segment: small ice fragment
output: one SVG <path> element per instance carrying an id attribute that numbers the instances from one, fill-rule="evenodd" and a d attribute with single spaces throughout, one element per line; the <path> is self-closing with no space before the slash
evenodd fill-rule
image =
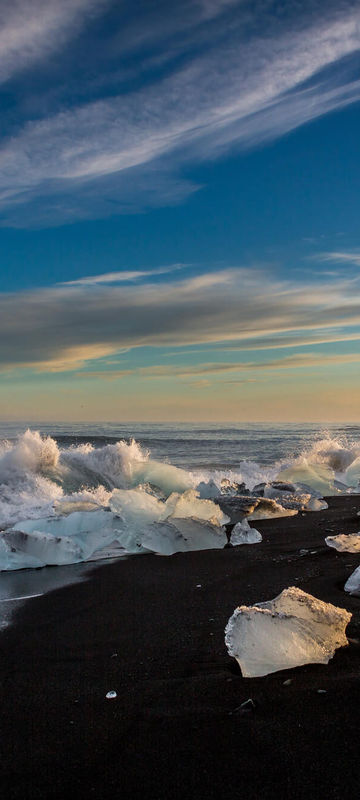
<path id="1" fill-rule="evenodd" d="M 245 711 L 249 711 L 255 709 L 256 706 L 254 700 L 253 702 L 252 698 L 249 698 L 249 699 L 245 701 L 240 705 L 240 709 L 244 710 Z"/>
<path id="2" fill-rule="evenodd" d="M 196 587 L 196 588 L 200 588 L 203 586 L 201 584 L 197 584 Z"/>
<path id="3" fill-rule="evenodd" d="M 304 592 L 296 587 L 289 587 L 273 600 L 250 607 L 242 606 L 236 608 L 225 629 L 225 642 L 230 656 L 236 657 L 244 677 L 260 677 L 277 671 L 311 663 L 327 664 L 337 648 L 348 644 L 345 629 L 352 615 L 346 610 L 324 602 Z"/>
<path id="4" fill-rule="evenodd" d="M 115 652 L 111 655 L 111 658 L 114 658 L 118 656 L 118 654 L 119 653 Z"/>
<path id="5" fill-rule="evenodd" d="M 354 534 L 341 534 L 333 536 L 329 536 L 325 538 L 325 541 L 328 546 L 334 548 L 340 552 L 348 552 L 353 553 L 360 552 L 360 533 L 356 533 Z"/>
<path id="6" fill-rule="evenodd" d="M 317 692 L 317 693 L 322 694 L 328 693 L 327 692 L 327 690 L 322 689 L 318 689 Z"/>
<path id="7" fill-rule="evenodd" d="M 344 588 L 345 591 L 352 595 L 360 596 L 360 566 L 358 566 L 350 576 L 346 582 Z"/>
<path id="8" fill-rule="evenodd" d="M 110 691 L 106 693 L 106 699 L 115 699 L 117 696 L 117 692 L 113 690 Z"/>
<path id="9" fill-rule="evenodd" d="M 250 527 L 248 522 L 246 518 L 237 523 L 232 530 L 230 540 L 230 545 L 236 546 L 246 544 L 253 544 L 258 543 L 262 541 L 262 536 L 257 530 Z"/>

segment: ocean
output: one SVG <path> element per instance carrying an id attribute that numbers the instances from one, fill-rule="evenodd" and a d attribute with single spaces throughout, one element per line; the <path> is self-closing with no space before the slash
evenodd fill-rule
<path id="1" fill-rule="evenodd" d="M 47 423 L 29 427 L 24 423 L 0 423 L 0 527 L 12 526 L 20 519 L 41 517 L 52 512 L 54 502 L 76 496 L 78 500 L 90 498 L 105 506 L 109 493 L 115 488 L 128 488 L 144 481 L 133 479 L 134 465 L 154 460 L 177 467 L 189 474 L 191 486 L 213 479 L 220 486 L 222 478 L 245 484 L 251 490 L 256 483 L 275 479 L 280 470 L 299 463 L 326 464 L 333 469 L 340 480 L 344 479 L 345 472 L 354 467 L 360 455 L 360 424 L 350 424 L 322 426 L 318 424 L 222 424 L 82 423 Z"/>

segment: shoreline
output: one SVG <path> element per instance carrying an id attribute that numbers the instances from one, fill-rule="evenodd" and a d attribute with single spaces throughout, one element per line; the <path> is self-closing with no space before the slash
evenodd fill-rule
<path id="1" fill-rule="evenodd" d="M 360 527 L 360 494 L 327 498 L 328 511 L 306 512 L 293 517 L 253 522 L 264 538 L 260 544 L 158 557 L 150 554 L 89 565 L 84 581 L 57 589 L 27 602 L 14 613 L 13 624 L 0 634 L 1 732 L 2 785 L 7 798 L 62 798 L 72 787 L 77 798 L 119 796 L 124 800 L 139 796 L 147 800 L 185 797 L 194 793 L 198 799 L 243 797 L 248 798 L 353 798 L 359 784 L 357 705 L 360 693 L 360 599 L 343 592 L 344 583 L 360 562 L 359 554 L 339 553 L 326 546 L 324 539 L 329 534 L 357 532 Z M 235 607 L 270 599 L 292 584 L 323 600 L 348 609 L 354 614 L 346 632 L 353 642 L 338 651 L 328 665 L 309 665 L 254 679 L 243 679 L 236 661 L 228 656 L 224 642 L 224 628 Z M 251 697 L 256 707 L 245 714 L 238 707 Z M 111 689 L 118 693 L 113 701 L 104 698 Z M 313 550 L 301 556 L 300 549 Z"/>

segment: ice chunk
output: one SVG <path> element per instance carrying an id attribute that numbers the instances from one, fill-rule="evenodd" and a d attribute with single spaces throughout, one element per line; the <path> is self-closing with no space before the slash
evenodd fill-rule
<path id="1" fill-rule="evenodd" d="M 256 506 L 249 516 L 250 519 L 264 519 L 293 516 L 297 514 L 299 510 L 295 509 L 285 508 L 274 500 L 260 497 Z"/>
<path id="2" fill-rule="evenodd" d="M 211 479 L 207 482 L 201 481 L 196 488 L 196 489 L 201 499 L 209 499 L 211 500 L 217 498 L 221 493 L 219 488 L 213 479 Z"/>
<path id="3" fill-rule="evenodd" d="M 355 569 L 355 570 L 350 576 L 346 582 L 344 587 L 345 591 L 351 594 L 356 596 L 360 596 L 360 566 Z"/>
<path id="4" fill-rule="evenodd" d="M 229 654 L 237 659 L 244 677 L 260 677 L 277 671 L 311 663 L 327 664 L 337 648 L 348 644 L 345 629 L 352 615 L 346 610 L 324 602 L 304 592 L 296 587 L 290 587 L 282 592 L 274 600 L 257 604 L 251 607 L 239 606 L 230 618 L 225 630 L 225 641 Z"/>
<path id="5" fill-rule="evenodd" d="M 353 462 L 348 468 L 345 473 L 344 480 L 347 485 L 353 487 L 358 487 L 360 480 L 360 457 L 357 457 Z"/>
<path id="6" fill-rule="evenodd" d="M 215 525 L 221 525 L 226 524 L 230 521 L 229 517 L 224 514 L 219 505 L 210 500 L 200 499 L 199 494 L 196 490 L 190 489 L 181 495 L 177 493 L 172 493 L 166 502 L 161 519 L 165 520 L 171 517 L 185 518 L 192 517 L 210 522 Z"/>
<path id="7" fill-rule="evenodd" d="M 0 554 L 0 570 L 19 569 L 30 566 L 59 565 L 74 563 L 88 559 L 95 553 L 117 540 L 123 529 L 123 523 L 116 514 L 102 510 L 88 512 L 74 512 L 68 516 L 58 516 L 27 520 L 16 523 L 15 527 L 0 534 L 3 544 Z M 11 558 L 8 557 L 9 550 L 13 554 Z M 33 559 L 36 563 L 29 563 L 29 559 Z"/>
<path id="8" fill-rule="evenodd" d="M 329 507 L 327 503 L 324 499 L 315 497 L 312 497 L 307 504 L 306 509 L 306 510 L 311 511 L 318 511 L 325 510 Z"/>
<path id="9" fill-rule="evenodd" d="M 189 518 L 172 518 L 163 522 L 150 524 L 143 533 L 142 538 L 143 547 L 156 553 L 163 555 L 171 555 L 177 552 L 194 551 L 210 549 L 219 549 L 224 547 L 227 542 L 227 538 L 224 528 L 202 519 Z"/>
<path id="10" fill-rule="evenodd" d="M 62 565 L 80 562 L 84 560 L 84 550 L 78 543 L 69 537 L 65 536 L 59 537 L 46 532 L 34 531 L 30 533 L 26 533 L 18 530 L 10 530 L 2 535 L 3 540 L 12 553 L 13 558 L 9 560 L 7 564 L 3 563 L 1 567 L 3 570 L 16 569 L 32 566 L 41 567 L 47 565 Z"/>
<path id="11" fill-rule="evenodd" d="M 356 533 L 354 534 L 341 534 L 333 536 L 329 536 L 325 538 L 325 541 L 328 546 L 333 548 L 341 552 L 348 552 L 353 553 L 360 552 L 360 533 Z"/>
<path id="12" fill-rule="evenodd" d="M 109 501 L 109 506 L 112 511 L 121 515 L 128 523 L 133 522 L 142 524 L 159 520 L 164 511 L 165 505 L 162 501 L 140 489 L 126 490 L 115 489 L 112 494 Z"/>
<path id="13" fill-rule="evenodd" d="M 291 483 L 304 484 L 322 495 L 334 495 L 339 493 L 334 484 L 335 476 L 334 470 L 327 465 L 322 463 L 312 463 L 303 458 L 300 463 L 294 464 L 290 467 L 281 471 L 277 476 L 277 480 L 286 481 L 290 481 Z"/>
<path id="14" fill-rule="evenodd" d="M 232 530 L 230 539 L 230 543 L 234 546 L 246 544 L 253 544 L 258 543 L 262 541 L 262 534 L 255 529 L 250 527 L 248 522 L 246 518 L 242 522 L 238 522 Z"/>
<path id="15" fill-rule="evenodd" d="M 98 511 L 100 507 L 96 502 L 80 500 L 76 501 L 70 501 L 60 500 L 53 503 L 55 513 L 60 516 L 61 515 L 67 515 L 77 511 L 78 513 L 83 511 L 87 512 Z"/>

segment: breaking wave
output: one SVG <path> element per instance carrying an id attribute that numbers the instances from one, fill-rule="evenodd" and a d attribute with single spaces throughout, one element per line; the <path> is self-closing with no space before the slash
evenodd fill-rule
<path id="1" fill-rule="evenodd" d="M 97 447 L 89 443 L 60 447 L 53 437 L 41 436 L 39 432 L 28 430 L 14 442 L 4 441 L 0 443 L 0 527 L 5 528 L 21 520 L 59 513 L 60 508 L 86 511 L 86 504 L 101 507 L 107 506 L 113 489 L 128 489 L 150 484 L 166 497 L 173 491 L 180 492 L 211 482 L 220 489 L 222 483 L 237 484 L 244 483 L 246 488 L 252 490 L 256 484 L 281 479 L 305 484 L 324 494 L 353 491 L 358 489 L 360 477 L 360 443 L 326 436 L 313 442 L 299 454 L 264 466 L 253 461 L 240 461 L 238 470 L 184 470 L 167 463 L 153 460 L 148 450 L 143 449 L 134 439 L 129 442 L 123 440 Z"/>

